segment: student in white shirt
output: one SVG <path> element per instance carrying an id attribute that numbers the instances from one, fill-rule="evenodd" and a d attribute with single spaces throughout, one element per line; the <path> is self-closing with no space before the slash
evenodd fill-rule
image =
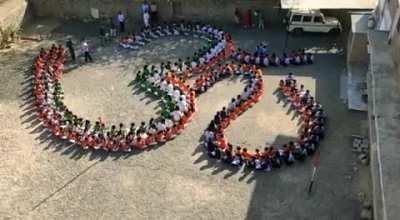
<path id="1" fill-rule="evenodd" d="M 177 107 L 176 110 L 171 113 L 171 115 L 174 121 L 176 122 L 180 121 L 180 120 L 183 115 L 184 114 L 180 111 L 179 110 Z"/>
<path id="2" fill-rule="evenodd" d="M 158 132 L 163 131 L 166 129 L 165 123 L 165 119 L 164 119 L 156 124 L 157 130 Z"/>
<path id="3" fill-rule="evenodd" d="M 168 119 L 165 119 L 165 127 L 168 128 L 172 128 L 174 124 L 174 122 L 170 119 L 166 118 Z"/>
<path id="4" fill-rule="evenodd" d="M 143 15 L 143 19 L 145 28 L 151 27 L 150 26 L 150 16 L 149 12 L 144 12 Z"/>
<path id="5" fill-rule="evenodd" d="M 187 102 L 182 99 L 180 99 L 177 104 L 178 107 L 181 112 L 186 112 L 188 110 L 188 106 Z"/>
<path id="6" fill-rule="evenodd" d="M 82 46 L 81 45 L 82 49 L 83 53 L 84 51 L 85 62 L 89 62 L 87 61 L 93 62 L 91 55 L 90 56 L 89 46 L 87 42 L 88 41 L 83 41 Z"/>
<path id="7" fill-rule="evenodd" d="M 181 98 L 180 91 L 177 89 L 174 90 L 172 95 L 174 100 L 177 101 L 179 101 Z"/>

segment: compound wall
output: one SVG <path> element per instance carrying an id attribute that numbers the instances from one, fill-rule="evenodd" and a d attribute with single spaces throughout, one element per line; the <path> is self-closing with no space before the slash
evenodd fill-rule
<path id="1" fill-rule="evenodd" d="M 233 22 L 233 16 L 234 10 L 237 6 L 243 12 L 248 9 L 259 9 L 263 14 L 267 24 L 280 21 L 279 11 L 279 0 L 154 0 L 158 7 L 159 17 L 166 20 L 173 19 L 184 19 L 197 20 L 218 21 L 225 22 L 229 21 Z M 101 18 L 115 16 L 120 9 L 128 14 L 128 19 L 137 21 L 140 20 L 140 6 L 143 0 L 29 0 L 30 3 L 36 16 L 41 17 L 47 16 L 68 19 L 91 19 L 91 8 L 95 8 L 99 10 L 99 14 Z"/>

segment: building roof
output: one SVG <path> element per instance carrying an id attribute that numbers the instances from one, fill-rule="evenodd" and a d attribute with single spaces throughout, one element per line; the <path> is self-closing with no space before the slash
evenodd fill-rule
<path id="1" fill-rule="evenodd" d="M 375 9 L 375 8 L 377 4 L 377 0 L 322 0 L 281 0 L 281 7 L 284 9 L 298 8 L 303 9 Z"/>

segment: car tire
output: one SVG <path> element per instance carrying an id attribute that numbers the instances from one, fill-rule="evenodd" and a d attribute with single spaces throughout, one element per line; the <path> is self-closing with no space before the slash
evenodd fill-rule
<path id="1" fill-rule="evenodd" d="M 292 33 L 295 35 L 299 35 L 303 33 L 303 29 L 301 28 L 296 28 L 292 30 Z"/>

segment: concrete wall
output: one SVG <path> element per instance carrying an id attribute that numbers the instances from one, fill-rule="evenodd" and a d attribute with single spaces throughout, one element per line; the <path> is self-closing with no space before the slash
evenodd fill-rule
<path id="1" fill-rule="evenodd" d="M 391 45 L 392 47 L 391 54 L 393 58 L 394 65 L 396 70 L 398 82 L 400 82 L 400 33 L 395 30 L 395 34 L 394 34 L 392 39 L 391 40 Z"/>
<path id="2" fill-rule="evenodd" d="M 219 21 L 224 22 L 229 21 L 233 21 L 233 16 L 234 8 L 237 7 L 243 11 L 247 9 L 257 9 L 261 10 L 265 17 L 266 23 L 273 23 L 281 20 L 277 15 L 279 11 L 278 7 L 280 0 L 154 0 L 158 6 L 160 18 L 169 20 L 174 18 L 177 19 L 204 20 Z M 32 5 L 33 10 L 36 16 L 43 17 L 43 16 L 58 17 L 69 19 L 73 18 L 82 19 L 90 19 L 90 7 L 99 9 L 100 17 L 107 17 L 114 16 L 120 10 L 127 12 L 130 20 L 140 20 L 140 4 L 144 1 L 138 0 L 28 0 Z"/>

